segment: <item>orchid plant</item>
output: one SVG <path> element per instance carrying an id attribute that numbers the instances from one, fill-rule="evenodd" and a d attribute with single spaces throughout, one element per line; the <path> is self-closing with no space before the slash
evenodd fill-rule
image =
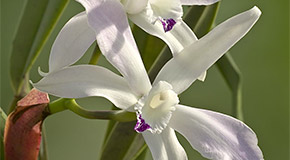
<path id="1" fill-rule="evenodd" d="M 86 8 L 86 12 L 80 13 L 70 19 L 60 32 L 53 45 L 50 56 L 48 73 L 40 72 L 43 78 L 38 82 L 32 85 L 39 90 L 59 97 L 70 98 L 79 98 L 93 96 L 100 96 L 108 99 L 117 107 L 123 110 L 136 113 L 137 122 L 134 129 L 143 136 L 151 152 L 154 159 L 187 159 L 187 155 L 175 135 L 175 131 L 179 132 L 190 142 L 191 146 L 208 159 L 263 159 L 263 155 L 257 144 L 257 138 L 254 132 L 242 122 L 229 116 L 211 111 L 180 105 L 178 95 L 184 91 L 224 54 L 228 50 L 246 34 L 258 19 L 261 13 L 259 9 L 255 7 L 231 18 L 217 26 L 210 32 L 199 40 L 185 23 L 181 20 L 182 12 L 181 4 L 210 4 L 215 2 L 210 0 L 201 2 L 188 0 L 174 1 L 169 4 L 163 1 L 132 1 L 126 0 L 118 1 L 112 0 L 102 1 L 78 0 Z M 163 39 L 171 49 L 174 57 L 165 64 L 151 85 L 127 20 L 127 14 L 132 21 L 149 33 Z M 72 65 L 81 58 L 89 47 L 96 39 L 102 53 L 111 64 L 120 72 L 121 76 L 103 67 L 95 65 Z"/>

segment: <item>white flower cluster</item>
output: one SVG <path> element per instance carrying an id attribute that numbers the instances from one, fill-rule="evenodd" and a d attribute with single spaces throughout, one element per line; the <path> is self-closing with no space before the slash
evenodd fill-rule
<path id="1" fill-rule="evenodd" d="M 177 95 L 183 92 L 197 79 L 204 80 L 206 71 L 211 66 L 228 50 L 245 35 L 260 17 L 261 11 L 256 7 L 230 18 L 216 27 L 199 40 L 182 19 L 183 12 L 182 5 L 208 5 L 217 2 L 217 0 L 108 0 L 78 0 L 84 7 L 86 11 L 79 14 L 70 19 L 60 32 L 53 45 L 50 56 L 48 73 L 41 73 L 44 77 L 37 83 L 33 84 L 35 88 L 53 95 L 66 98 L 78 98 L 92 96 L 101 96 L 107 98 L 118 108 L 137 113 L 137 122 L 135 130 L 142 134 L 155 160 L 177 160 L 187 159 L 187 155 L 175 135 L 175 131 L 179 132 L 189 141 L 193 148 L 209 159 L 258 160 L 263 159 L 263 155 L 257 144 L 256 134 L 247 126 L 243 122 L 226 115 L 206 110 L 189 107 L 180 104 Z M 156 36 L 165 41 L 174 57 L 166 63 L 160 71 L 152 85 L 150 82 L 128 23 L 128 18 L 149 34 Z M 106 58 L 122 75 L 122 77 L 103 67 L 95 65 L 71 65 L 78 61 L 94 41 L 97 42 L 102 53 Z"/>

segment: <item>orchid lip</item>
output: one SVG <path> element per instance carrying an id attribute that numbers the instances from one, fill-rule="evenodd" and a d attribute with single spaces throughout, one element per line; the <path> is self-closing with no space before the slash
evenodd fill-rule
<path id="1" fill-rule="evenodd" d="M 151 126 L 145 122 L 146 121 L 142 118 L 141 113 L 137 112 L 136 111 L 137 117 L 137 122 L 134 128 L 135 131 L 139 133 L 143 132 L 149 129 L 151 129 Z"/>
<path id="2" fill-rule="evenodd" d="M 159 20 L 160 20 L 163 26 L 164 31 L 167 32 L 173 29 L 173 28 L 176 23 L 176 21 L 175 20 L 171 18 L 167 19 L 160 18 Z"/>
<path id="3" fill-rule="evenodd" d="M 154 85 L 148 94 L 139 99 L 134 108 L 136 112 L 137 120 L 137 122 L 134 128 L 138 133 L 143 132 L 147 130 L 154 134 L 156 133 L 159 134 L 165 129 L 171 117 L 172 113 L 175 109 L 175 105 L 179 103 L 179 100 L 177 94 L 173 91 L 172 90 L 172 86 L 168 83 L 165 81 L 159 81 L 158 83 Z"/>

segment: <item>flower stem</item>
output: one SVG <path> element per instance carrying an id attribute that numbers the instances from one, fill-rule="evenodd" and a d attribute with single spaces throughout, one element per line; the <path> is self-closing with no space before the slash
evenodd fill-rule
<path id="1" fill-rule="evenodd" d="M 52 114 L 60 112 L 69 109 L 65 107 L 65 102 L 71 99 L 59 98 L 61 99 L 58 99 L 50 103 L 49 102 L 48 108 L 50 113 Z"/>
<path id="2" fill-rule="evenodd" d="M 99 49 L 97 43 L 90 59 L 89 64 L 94 65 L 96 65 L 101 54 L 100 50 Z"/>
<path id="3" fill-rule="evenodd" d="M 166 63 L 168 61 L 172 58 L 172 56 L 168 47 L 166 45 L 162 50 L 160 54 L 158 55 L 157 59 L 156 59 L 151 67 L 148 72 L 148 75 L 150 79 L 151 83 L 153 82 L 160 70 Z"/>
<path id="4" fill-rule="evenodd" d="M 233 104 L 232 115 L 236 118 L 243 121 L 242 102 L 242 75 L 237 65 L 232 57 L 229 52 L 228 52 L 220 59 L 216 63 L 219 70 L 223 76 L 225 80 L 232 92 L 232 98 L 233 98 L 232 102 Z"/>
<path id="5" fill-rule="evenodd" d="M 128 112 L 124 110 L 118 110 L 112 111 L 114 110 L 106 111 L 91 111 L 87 110 L 82 107 L 73 99 L 72 99 L 61 98 L 49 104 L 49 110 L 51 114 L 52 114 L 63 111 L 68 109 L 80 116 L 89 119 L 98 119 L 115 120 L 121 122 L 125 122 L 132 121 L 136 119 L 136 117 L 135 113 L 131 112 Z"/>

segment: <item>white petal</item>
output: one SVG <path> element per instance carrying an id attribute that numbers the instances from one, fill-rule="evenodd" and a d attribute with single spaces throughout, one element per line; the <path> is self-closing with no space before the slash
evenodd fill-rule
<path id="1" fill-rule="evenodd" d="M 193 32 L 187 25 L 184 21 L 180 21 L 174 26 L 172 30 L 168 32 L 164 32 L 163 26 L 162 25 L 160 21 L 158 21 L 154 24 L 152 24 L 150 18 L 147 17 L 150 16 L 150 12 L 152 12 L 148 9 L 146 10 L 145 10 L 139 14 L 131 15 L 129 15 L 130 20 L 132 21 L 141 28 L 148 33 L 157 37 L 161 39 L 167 44 L 171 51 L 174 57 L 177 54 L 186 47 L 198 40 L 196 36 Z M 198 78 L 200 81 L 204 81 L 206 77 L 206 72 L 204 72 Z"/>
<path id="2" fill-rule="evenodd" d="M 176 135 L 174 130 L 172 128 L 168 127 L 161 133 L 161 136 L 163 140 L 166 150 L 168 157 L 169 160 L 187 160 L 187 156 L 185 151 L 179 142 Z"/>
<path id="3" fill-rule="evenodd" d="M 210 5 L 219 1 L 220 0 L 180 0 L 182 5 Z"/>
<path id="4" fill-rule="evenodd" d="M 86 9 L 90 26 L 93 28 L 96 34 L 98 44 L 101 51 L 111 64 L 115 66 L 128 82 L 130 86 L 137 94 L 142 95 L 147 93 L 150 89 L 151 85 L 144 66 L 135 42 L 130 28 L 128 22 L 126 14 L 122 5 L 119 1 L 113 0 L 102 1 L 96 0 L 78 0 Z"/>
<path id="5" fill-rule="evenodd" d="M 43 72 L 39 66 L 38 68 L 38 72 L 40 76 L 44 77 L 49 74 L 44 72 Z"/>
<path id="6" fill-rule="evenodd" d="M 186 47 L 193 43 L 197 41 L 198 39 L 194 33 L 191 29 L 185 22 L 181 20 L 181 21 L 178 22 L 169 33 L 172 34 L 173 38 L 174 36 L 182 46 L 182 49 L 175 53 L 173 53 L 173 57 Z"/>
<path id="7" fill-rule="evenodd" d="M 152 156 L 154 160 L 164 160 L 168 159 L 168 158 L 165 146 L 161 136 L 161 134 L 152 134 L 151 132 L 147 131 L 146 131 L 142 133 L 143 136 L 145 141 L 149 148 L 151 152 Z"/>
<path id="8" fill-rule="evenodd" d="M 161 70 L 157 76 L 155 83 L 159 81 L 166 81 L 173 86 L 173 90 L 177 93 L 181 93 L 185 90 L 205 71 L 212 65 L 228 50 L 236 43 L 246 34 L 259 18 L 261 11 L 256 7 L 252 8 L 252 9 L 242 13 L 229 19 L 216 27 L 210 32 L 199 40 L 187 47 L 180 53 L 169 61 Z"/>
<path id="9" fill-rule="evenodd" d="M 198 109 L 180 105 L 176 105 L 176 110 L 173 114 L 170 122 L 168 126 L 172 127 L 174 129 L 180 133 L 189 141 L 193 148 L 199 152 L 205 157 L 210 159 L 225 160 L 259 160 L 264 158 L 260 149 L 257 145 L 257 138 L 254 132 L 247 126 L 242 122 L 229 116 L 219 113 L 201 109 Z"/>
<path id="10" fill-rule="evenodd" d="M 181 21 L 181 22 L 174 26 L 174 28 L 169 32 L 175 37 L 177 37 L 177 39 L 182 46 L 183 48 L 181 49 L 183 49 L 193 43 L 197 41 L 198 39 L 194 33 L 187 24 L 183 21 Z M 204 81 L 206 77 L 206 71 L 202 73 L 197 79 L 201 81 Z M 173 56 L 177 55 L 181 50 L 178 51 L 175 55 L 173 51 Z"/>
<path id="11" fill-rule="evenodd" d="M 206 71 L 202 73 L 197 79 L 201 81 L 204 81 L 206 77 L 207 72 Z"/>
<path id="12" fill-rule="evenodd" d="M 180 144 L 177 138 L 173 129 L 168 127 L 160 134 L 152 134 L 151 132 L 147 131 L 143 132 L 142 134 L 151 152 L 152 156 L 154 160 L 187 160 L 187 156 L 186 153 L 183 148 Z"/>
<path id="13" fill-rule="evenodd" d="M 96 39 L 95 36 L 94 31 L 88 26 L 87 19 L 85 12 L 83 12 L 79 14 L 70 19 L 65 25 L 59 33 L 52 47 L 49 60 L 49 72 L 53 72 L 54 71 L 70 65 L 74 63 L 81 58 L 86 51 Z"/>
<path id="14" fill-rule="evenodd" d="M 176 26 L 175 24 L 172 30 L 168 32 L 164 32 L 163 26 L 162 25 L 160 21 L 156 21 L 156 23 L 152 25 L 151 19 L 147 17 L 153 16 L 151 15 L 153 11 L 150 11 L 150 8 L 148 8 L 139 14 L 129 15 L 130 20 L 141 28 L 148 33 L 161 39 L 168 45 L 173 55 L 173 56 L 180 52 L 184 47 L 196 41 L 197 39 L 196 37 L 190 28 L 183 21 L 177 22 Z"/>
<path id="15" fill-rule="evenodd" d="M 91 65 L 75 65 L 75 66 L 64 68 L 47 75 L 37 83 L 33 84 L 34 87 L 40 90 L 59 97 L 70 98 L 79 98 L 91 96 L 99 96 L 104 97 L 110 100 L 114 104 L 121 109 L 125 109 L 131 106 L 137 102 L 137 99 L 130 89 L 125 79 L 103 67 Z"/>
<path id="16" fill-rule="evenodd" d="M 149 0 L 150 5 L 154 12 L 154 13 L 157 17 L 161 17 L 167 19 L 171 18 L 177 20 L 181 19 L 181 18 L 183 14 L 183 10 L 181 5 L 180 0 L 169 0 L 171 1 L 165 0 Z"/>

